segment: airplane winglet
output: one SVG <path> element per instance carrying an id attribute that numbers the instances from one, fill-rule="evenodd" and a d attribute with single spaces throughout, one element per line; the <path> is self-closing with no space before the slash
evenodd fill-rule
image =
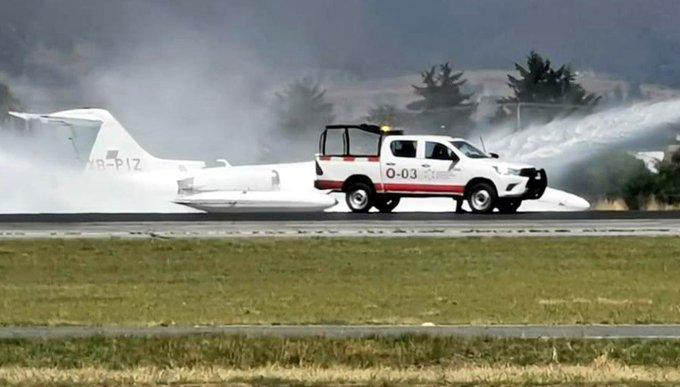
<path id="1" fill-rule="evenodd" d="M 11 116 L 22 119 L 28 121 L 28 120 L 37 119 L 42 121 L 46 121 L 46 120 L 42 115 L 38 114 L 27 113 L 21 112 L 10 111 L 7 113 Z"/>

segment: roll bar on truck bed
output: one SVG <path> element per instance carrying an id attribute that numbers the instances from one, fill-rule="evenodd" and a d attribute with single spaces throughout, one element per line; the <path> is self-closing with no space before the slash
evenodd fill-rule
<path id="1" fill-rule="evenodd" d="M 340 156 L 346 156 L 350 155 L 350 138 L 349 129 L 356 129 L 370 133 L 375 134 L 380 136 L 376 155 L 379 155 L 380 150 L 383 138 L 389 135 L 402 135 L 404 130 L 396 130 L 388 126 L 381 126 L 363 123 L 359 125 L 338 124 L 332 125 L 327 125 L 320 135 L 319 144 L 319 154 L 324 156 L 327 155 L 326 150 L 326 144 L 328 132 L 330 130 L 339 130 L 343 131 L 342 135 L 343 141 L 343 152 Z"/>

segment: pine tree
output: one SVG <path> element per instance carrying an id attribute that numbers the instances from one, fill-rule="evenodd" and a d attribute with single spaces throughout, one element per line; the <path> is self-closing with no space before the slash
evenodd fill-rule
<path id="1" fill-rule="evenodd" d="M 591 106 L 597 103 L 600 97 L 585 91 L 581 85 L 576 82 L 576 77 L 568 66 L 564 65 L 555 70 L 549 60 L 543 58 L 533 50 L 527 58 L 526 68 L 515 62 L 515 69 L 519 72 L 520 78 L 508 75 L 508 86 L 513 90 L 513 96 L 499 100 L 503 103 L 525 103 L 558 104 L 586 106 Z"/>
<path id="2" fill-rule="evenodd" d="M 290 134 L 300 134 L 307 133 L 312 130 L 317 130 L 330 123 L 334 120 L 333 109 L 333 105 L 325 100 L 325 95 L 326 91 L 321 89 L 321 87 L 318 83 L 314 83 L 308 79 L 303 79 L 290 83 L 281 93 L 276 93 L 277 104 L 275 111 L 279 127 Z"/>
<path id="3" fill-rule="evenodd" d="M 526 121 L 539 122 L 548 122 L 559 116 L 562 116 L 576 112 L 588 112 L 598 103 L 600 97 L 586 91 L 576 80 L 576 76 L 568 66 L 564 65 L 556 69 L 552 68 L 552 62 L 532 50 L 526 61 L 526 67 L 515 62 L 515 68 L 519 74 L 519 78 L 508 74 L 508 85 L 512 91 L 512 96 L 498 100 L 501 105 L 492 118 L 490 122 L 502 122 L 510 118 L 522 116 L 522 123 L 518 118 L 517 129 L 521 128 Z M 517 113 L 521 108 L 521 114 Z"/>
<path id="4" fill-rule="evenodd" d="M 466 83 L 466 79 L 461 79 L 464 72 L 454 72 L 448 62 L 438 67 L 433 66 L 428 70 L 421 73 L 423 86 L 412 85 L 416 94 L 422 97 L 423 99 L 409 103 L 406 107 L 411 110 L 425 111 L 452 107 L 465 106 L 473 94 L 467 94 L 462 92 L 461 87 Z"/>

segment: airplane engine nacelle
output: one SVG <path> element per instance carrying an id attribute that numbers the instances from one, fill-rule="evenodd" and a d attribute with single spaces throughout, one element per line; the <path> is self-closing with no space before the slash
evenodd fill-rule
<path id="1" fill-rule="evenodd" d="M 230 168 L 225 172 L 225 168 L 214 168 L 214 169 L 204 170 L 200 173 L 192 177 L 182 179 L 178 181 L 178 194 L 191 194 L 203 192 L 222 191 L 273 191 L 278 190 L 280 181 L 278 171 L 271 169 L 263 169 L 259 170 L 248 169 Z"/>

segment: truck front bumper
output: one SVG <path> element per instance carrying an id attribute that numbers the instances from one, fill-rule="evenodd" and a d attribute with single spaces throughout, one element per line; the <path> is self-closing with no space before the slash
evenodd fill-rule
<path id="1" fill-rule="evenodd" d="M 523 176 L 528 177 L 528 180 L 526 184 L 526 190 L 522 196 L 523 200 L 539 199 L 544 193 L 547 186 L 547 175 L 544 169 L 527 168 L 521 170 L 520 175 Z"/>
<path id="2" fill-rule="evenodd" d="M 516 198 L 523 200 L 528 200 L 539 199 L 544 193 L 547 186 L 547 176 L 544 169 L 526 168 L 520 171 L 520 175 L 504 179 L 501 182 L 502 186 L 499 189 L 499 197 Z"/>

